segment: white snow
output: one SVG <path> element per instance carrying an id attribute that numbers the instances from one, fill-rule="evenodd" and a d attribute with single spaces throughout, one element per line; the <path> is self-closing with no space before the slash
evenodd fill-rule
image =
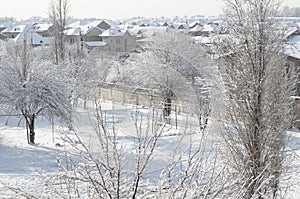
<path id="1" fill-rule="evenodd" d="M 85 42 L 85 44 L 91 47 L 102 47 L 108 45 L 106 44 L 108 43 L 99 41 L 95 41 L 93 42 Z"/>
<path id="2" fill-rule="evenodd" d="M 0 155 L 1 159 L 0 164 L 0 198 L 4 197 L 19 196 L 15 193 L 7 189 L 7 187 L 19 188 L 33 194 L 44 191 L 41 187 L 42 180 L 42 176 L 49 175 L 54 172 L 58 172 L 58 166 L 56 162 L 57 157 L 63 157 L 66 144 L 61 139 L 66 135 L 75 137 L 74 133 L 63 127 L 56 121 L 53 127 L 50 122 L 43 117 L 37 119 L 36 134 L 36 144 L 32 145 L 27 144 L 26 133 L 26 129 L 24 126 L 24 121 L 21 116 L 8 117 L 0 116 Z M 135 141 L 134 137 L 136 136 L 133 121 L 131 117 L 138 109 L 128 105 L 118 104 L 113 104 L 107 101 L 102 108 L 108 112 L 113 112 L 115 116 L 114 120 L 118 122 L 118 140 L 122 142 L 125 148 L 129 149 L 129 151 L 134 151 L 133 145 Z M 93 144 L 96 136 L 94 128 L 94 109 L 90 106 L 87 111 L 82 108 L 78 108 L 75 116 L 75 122 L 74 126 L 81 139 L 87 143 Z M 159 145 L 161 150 L 154 162 L 150 164 L 149 171 L 156 171 L 158 167 L 169 158 L 172 152 L 173 145 L 172 141 L 177 139 L 176 135 L 180 130 L 174 130 L 164 135 Z M 187 116 L 182 115 L 178 116 L 181 126 L 187 118 Z M 147 111 L 146 109 L 139 109 L 141 113 Z M 107 114 L 108 120 L 111 120 L 111 115 Z M 187 119 L 192 122 L 192 118 Z M 153 172 L 153 176 L 157 172 Z"/>
<path id="3" fill-rule="evenodd" d="M 61 138 L 66 134 L 71 137 L 75 134 L 55 122 L 54 128 L 44 117 L 38 118 L 36 130 L 36 145 L 28 145 L 26 139 L 26 131 L 24 127 L 24 121 L 19 117 L 5 117 L 1 116 L 0 121 L 0 198 L 12 198 L 21 196 L 11 190 L 14 188 L 18 188 L 27 192 L 28 195 L 39 193 L 45 196 L 43 184 L 45 178 L 55 172 L 58 172 L 58 167 L 56 161 L 57 157 L 64 157 L 64 150 L 68 148 L 67 144 L 63 142 Z M 135 141 L 134 124 L 130 116 L 138 111 L 138 112 L 146 114 L 147 110 L 140 107 L 134 107 L 130 105 L 105 102 L 102 108 L 107 111 L 107 116 L 108 120 L 112 119 L 109 113 L 114 113 L 115 117 L 113 120 L 118 122 L 118 140 L 122 142 L 123 148 L 130 152 L 134 153 L 133 145 Z M 174 140 L 178 139 L 178 135 L 181 133 L 180 126 L 184 126 L 187 120 L 191 126 L 197 123 L 194 117 L 182 114 L 178 116 L 178 130 L 174 125 L 167 128 L 170 129 L 162 136 L 158 145 L 158 151 L 150 165 L 147 174 L 152 178 L 158 175 L 159 167 L 172 158 L 174 146 Z M 93 107 L 90 105 L 87 110 L 79 107 L 75 115 L 75 128 L 82 140 L 92 145 L 95 140 L 93 121 L 94 115 Z M 293 167 L 286 178 L 291 178 L 289 182 L 290 189 L 286 198 L 291 199 L 297 199 L 300 195 L 300 161 L 296 159 L 291 164 Z M 300 154 L 300 132 L 296 130 L 290 132 L 289 150 L 292 152 L 293 156 L 297 158 Z M 187 145 L 191 139 L 195 142 L 199 142 L 197 134 L 191 135 L 191 138 L 185 138 L 182 145 Z M 218 139 L 211 134 L 207 141 Z M 188 128 L 192 133 L 194 128 Z M 7 189 L 9 186 L 11 191 Z"/>
<path id="4" fill-rule="evenodd" d="M 110 37 L 119 36 L 123 36 L 124 33 L 120 30 L 118 29 L 109 29 L 105 31 L 101 34 L 100 33 L 100 37 Z"/>
<path id="5" fill-rule="evenodd" d="M 33 45 L 49 45 L 50 43 L 50 38 L 46 37 L 43 37 L 38 34 L 39 33 L 33 32 L 22 32 L 18 34 L 18 36 L 13 40 L 17 43 L 23 43 L 25 38 L 26 40 L 26 41 Z"/>
<path id="6" fill-rule="evenodd" d="M 11 26 L 3 30 L 2 33 L 10 33 L 14 32 L 19 33 L 24 31 L 25 29 L 26 31 L 27 25 L 18 25 L 16 26 Z"/>
<path id="7" fill-rule="evenodd" d="M 64 31 L 64 34 L 67 36 L 79 36 L 81 33 L 81 29 L 79 28 L 70 28 L 72 29 L 68 29 Z"/>

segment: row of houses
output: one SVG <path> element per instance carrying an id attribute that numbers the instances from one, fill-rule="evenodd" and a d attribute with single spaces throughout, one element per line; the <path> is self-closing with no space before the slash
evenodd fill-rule
<path id="1" fill-rule="evenodd" d="M 111 53 L 115 53 L 130 52 L 136 49 L 140 44 L 151 41 L 151 38 L 160 33 L 171 31 L 175 31 L 182 32 L 191 36 L 196 42 L 207 45 L 211 45 L 216 34 L 211 33 L 228 34 L 221 21 L 214 21 L 202 24 L 200 20 L 197 20 L 190 23 L 165 23 L 158 25 L 141 24 L 137 25 L 132 23 L 128 24 L 113 24 L 105 20 L 94 20 L 94 21 L 83 24 L 79 21 L 67 25 L 64 32 L 66 43 L 69 45 L 79 47 L 89 53 L 96 48 L 103 51 L 107 51 Z M 46 45 L 50 45 L 51 41 L 51 32 L 53 27 L 51 24 L 43 23 L 32 23 L 34 24 L 18 25 L 13 25 L 8 27 L 0 26 L 0 44 L 8 40 L 12 40 L 18 43 L 24 42 L 25 38 L 28 44 L 35 46 Z M 286 34 L 286 40 L 287 46 L 286 53 L 288 57 L 287 64 L 291 67 L 300 68 L 300 23 L 287 23 Z"/>
<path id="2" fill-rule="evenodd" d="M 107 51 L 111 53 L 129 52 L 135 49 L 139 43 L 148 41 L 146 40 L 160 32 L 175 31 L 183 32 L 192 36 L 197 36 L 202 35 L 207 36 L 212 32 L 217 32 L 219 29 L 219 24 L 215 22 L 202 25 L 200 21 L 192 22 L 193 23 L 171 24 L 166 23 L 156 26 L 152 26 L 143 24 L 139 25 L 125 24 L 126 25 L 118 24 L 119 25 L 111 24 L 104 20 L 96 20 L 82 25 L 80 21 L 67 25 L 63 33 L 65 37 L 67 44 L 72 45 L 79 45 L 89 52 L 95 48 Z M 34 24 L 18 25 L 13 25 L 8 27 L 0 26 L 0 42 L 3 41 L 12 40 L 16 42 L 23 42 L 25 38 L 28 43 L 34 46 L 46 45 L 50 45 L 51 41 L 51 31 L 53 27 L 51 24 L 44 23 L 32 23 Z"/>

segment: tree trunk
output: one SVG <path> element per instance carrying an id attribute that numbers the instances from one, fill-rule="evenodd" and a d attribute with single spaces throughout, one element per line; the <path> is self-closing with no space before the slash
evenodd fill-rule
<path id="1" fill-rule="evenodd" d="M 172 91 L 168 90 L 163 103 L 163 114 L 164 118 L 168 125 L 169 123 L 170 125 L 171 120 L 170 119 L 171 112 L 172 102 Z"/>
<path id="2" fill-rule="evenodd" d="M 35 142 L 35 134 L 34 130 L 35 122 L 35 115 L 34 113 L 30 119 L 29 128 L 29 142 L 30 144 L 34 144 Z"/>

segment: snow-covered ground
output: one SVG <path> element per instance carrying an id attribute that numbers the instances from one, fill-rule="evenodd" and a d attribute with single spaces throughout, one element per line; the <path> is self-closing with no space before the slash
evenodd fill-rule
<path id="1" fill-rule="evenodd" d="M 16 193 L 21 189 L 23 196 L 30 198 L 30 194 L 40 193 L 44 191 L 43 184 L 48 175 L 58 171 L 57 157 L 63 157 L 66 148 L 62 138 L 66 133 L 69 136 L 74 136 L 74 132 L 68 130 L 57 122 L 52 126 L 50 122 L 44 118 L 37 119 L 36 134 L 36 145 L 31 145 L 27 144 L 26 133 L 24 126 L 24 121 L 17 117 L 0 117 L 0 198 L 18 198 L 22 195 Z M 122 141 L 125 148 L 132 151 L 135 138 L 134 123 L 131 116 L 138 112 L 146 114 L 146 110 L 126 105 L 107 102 L 102 107 L 105 112 L 108 121 L 112 121 L 117 122 L 118 140 Z M 174 147 L 174 140 L 178 139 L 181 129 L 185 127 L 187 122 L 189 123 L 189 132 L 194 133 L 198 130 L 192 126 L 197 124 L 196 118 L 182 114 L 178 115 L 177 130 L 175 123 L 167 128 L 170 128 L 161 138 L 157 146 L 158 151 L 151 165 L 149 165 L 148 172 L 149 175 L 156 175 L 157 165 L 164 164 L 171 158 Z M 296 158 L 300 155 L 300 132 L 296 130 L 289 132 L 291 137 L 289 143 L 289 147 L 293 152 L 294 159 L 295 161 L 291 163 L 292 167 L 288 178 L 291 178 L 289 186 L 291 188 L 286 197 L 293 199 L 300 198 L 300 165 L 300 160 Z M 86 142 L 92 145 L 95 137 L 94 118 L 93 106 L 86 110 L 79 106 L 76 111 L 74 123 L 74 127 L 79 136 Z M 190 137 L 181 143 L 189 145 Z M 193 141 L 197 142 L 197 136 L 192 136 Z M 208 140 L 214 140 L 213 134 Z"/>

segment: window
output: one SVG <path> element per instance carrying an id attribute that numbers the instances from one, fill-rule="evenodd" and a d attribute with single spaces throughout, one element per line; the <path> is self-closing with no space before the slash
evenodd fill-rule
<path id="1" fill-rule="evenodd" d="M 120 44 L 120 39 L 116 39 L 116 44 Z"/>

